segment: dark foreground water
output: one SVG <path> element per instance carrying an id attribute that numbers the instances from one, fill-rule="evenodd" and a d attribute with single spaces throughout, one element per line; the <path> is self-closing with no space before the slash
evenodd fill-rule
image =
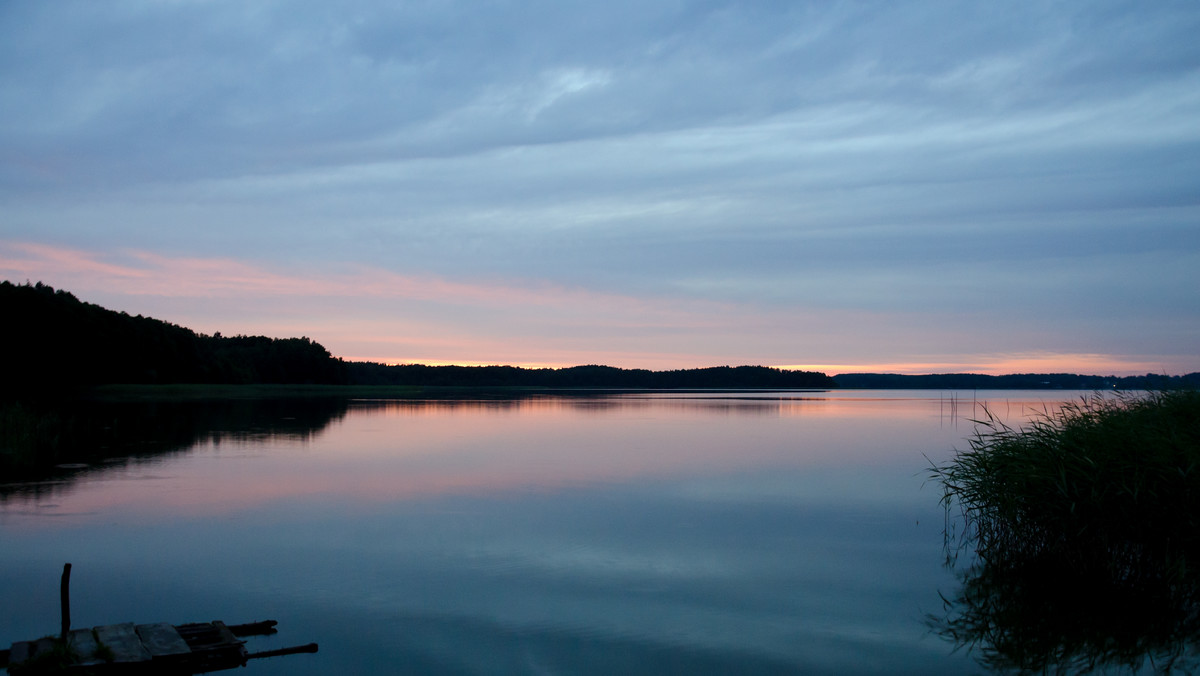
<path id="1" fill-rule="evenodd" d="M 965 447 L 975 400 L 1015 423 L 1030 409 L 1076 393 L 890 391 L 886 392 L 637 394 L 584 398 L 540 397 L 507 401 L 358 401 L 270 406 L 226 423 L 210 412 L 185 424 L 154 422 L 184 440 L 178 450 L 90 467 L 50 484 L 6 488 L 0 495 L 0 644 L 57 632 L 58 584 L 63 562 L 72 562 L 72 620 L 75 627 L 121 622 L 279 621 L 280 635 L 250 641 L 252 651 L 318 641 L 320 653 L 251 662 L 246 674 L 412 673 L 417 674 L 957 674 L 979 672 L 975 657 L 931 633 L 926 615 L 939 613 L 957 583 L 945 560 L 939 486 L 926 483 L 927 466 Z"/>

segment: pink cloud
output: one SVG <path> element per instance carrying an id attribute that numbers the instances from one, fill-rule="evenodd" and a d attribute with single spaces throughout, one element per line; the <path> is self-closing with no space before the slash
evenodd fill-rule
<path id="1" fill-rule="evenodd" d="M 263 264 L 227 257 L 173 257 L 142 250 L 101 252 L 0 239 L 0 277 L 45 282 L 110 308 L 153 316 L 204 332 L 314 337 L 334 354 L 348 359 L 400 363 L 508 364 L 527 366 L 563 366 L 590 363 L 658 369 L 747 364 L 764 364 L 834 373 L 869 371 L 903 373 L 972 372 L 996 374 L 1022 372 L 1072 372 L 1123 375 L 1152 372 L 1183 373 L 1195 369 L 1193 357 L 1059 352 L 999 352 L 958 353 L 951 346 L 975 340 L 976 336 L 944 330 L 931 338 L 929 329 L 939 318 L 909 314 L 755 306 L 664 295 L 637 297 L 521 280 L 455 280 L 429 275 L 407 275 L 368 266 L 332 266 L 299 274 Z M 934 357 L 924 356 L 940 342 L 951 348 Z"/>
<path id="2" fill-rule="evenodd" d="M 1168 372 L 1164 362 L 1137 358 L 1131 359 L 1107 354 L 1032 352 L 1016 354 L 980 354 L 952 355 L 950 359 L 937 360 L 826 364 L 792 364 L 779 366 L 785 368 L 823 371 L 831 374 L 844 373 L 885 373 L 912 374 L 947 373 L 974 373 L 996 375 L 1020 373 L 1074 373 L 1104 375 L 1133 375 Z"/>
<path id="3" fill-rule="evenodd" d="M 41 281 L 43 277 L 78 279 L 106 279 L 115 284 L 124 286 L 127 282 L 145 280 L 150 272 L 128 266 L 101 261 L 97 255 L 91 252 L 32 243 L 0 242 L 0 274 L 19 281 L 22 277 L 35 281 Z"/>
<path id="4" fill-rule="evenodd" d="M 45 281 L 69 290 L 85 290 L 139 296 L 190 298 L 296 297 L 309 298 L 372 298 L 418 300 L 467 305 L 506 306 L 571 306 L 582 302 L 591 307 L 644 308 L 644 301 L 633 297 L 595 293 L 546 284 L 519 285 L 503 282 L 457 282 L 433 276 L 404 275 L 359 265 L 348 272 L 324 272 L 298 276 L 231 258 L 170 257 L 142 250 L 125 250 L 116 255 L 33 243 L 0 241 L 0 275 L 15 280 Z"/>
<path id="5" fill-rule="evenodd" d="M 705 301 L 634 297 L 547 284 L 506 280 L 458 281 L 432 276 L 407 275 L 363 266 L 307 272 L 303 276 L 234 258 L 172 257 L 141 250 L 98 252 L 20 242 L 0 242 L 0 275 L 14 279 L 40 280 L 111 308 L 153 316 L 206 332 L 312 336 L 340 357 L 390 362 L 523 364 L 556 366 L 614 360 L 621 365 L 644 365 L 653 358 L 666 365 L 696 365 L 687 354 L 695 337 L 719 334 L 729 325 L 748 326 L 757 320 L 733 306 Z M 650 334 L 671 342 L 671 349 L 648 349 L 642 343 Z"/>
<path id="6" fill-rule="evenodd" d="M 584 295 L 595 300 L 601 296 L 549 286 L 526 288 L 488 283 L 462 283 L 429 276 L 407 276 L 373 268 L 359 267 L 349 273 L 325 273 L 301 276 L 279 272 L 231 258 L 170 257 L 139 250 L 126 250 L 117 255 L 22 242 L 0 242 L 0 274 L 12 279 L 57 280 L 64 288 L 93 290 L 132 295 L 205 298 L 242 297 L 353 297 L 398 298 L 470 304 L 534 304 L 541 305 L 565 303 Z M 635 299 L 608 297 L 605 302 L 636 303 Z"/>

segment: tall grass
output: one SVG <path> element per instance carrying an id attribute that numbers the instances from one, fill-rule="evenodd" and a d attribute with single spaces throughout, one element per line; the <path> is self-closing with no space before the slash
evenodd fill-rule
<path id="1" fill-rule="evenodd" d="M 1200 391 L 1173 391 L 1088 397 L 1046 410 L 1025 427 L 1015 430 L 985 410 L 968 447 L 947 464 L 933 467 L 932 476 L 943 485 L 942 503 L 947 511 L 947 543 L 952 562 L 966 548 L 975 555 L 956 596 L 946 600 L 946 616 L 932 619 L 936 631 L 962 645 L 980 646 L 986 663 L 997 668 L 1077 674 L 1107 665 L 1137 669 L 1148 658 L 1159 672 L 1195 668 L 1200 638 Z"/>
<path id="2" fill-rule="evenodd" d="M 980 558 L 987 560 L 1055 553 L 1084 568 L 1103 563 L 1120 579 L 1139 574 L 1138 561 L 1172 562 L 1171 574 L 1189 574 L 1188 561 L 1200 563 L 1194 555 L 1200 552 L 1200 391 L 1173 391 L 1139 395 L 1125 394 L 1086 397 L 1042 414 L 1021 430 L 1012 428 L 985 410 L 967 451 L 961 452 L 948 464 L 934 468 L 933 475 L 944 487 L 942 502 L 950 514 L 957 505 L 962 517 L 963 541 L 973 543 Z"/>

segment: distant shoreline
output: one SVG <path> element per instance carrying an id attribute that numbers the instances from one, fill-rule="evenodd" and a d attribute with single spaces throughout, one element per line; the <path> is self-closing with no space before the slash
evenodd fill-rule
<path id="1" fill-rule="evenodd" d="M 666 388 L 594 386 L 581 385 L 556 387 L 509 385 L 484 386 L 470 385 L 385 385 L 289 384 L 107 384 L 83 388 L 78 391 L 79 398 L 112 401 L 186 401 L 295 398 L 398 399 L 502 399 L 540 396 L 576 396 L 581 397 L 640 393 L 715 394 L 731 392 L 787 392 L 800 394 L 845 391 L 884 390 L 982 390 L 1013 391 L 1021 390 L 1077 392 L 1083 391 L 1167 389 L 1196 389 L 1194 380 L 1176 377 L 1182 381 L 1173 387 L 1033 387 L 1017 385 L 957 386 L 950 385 L 936 386 L 914 384 L 873 387 L 842 386 L 823 388 L 789 387 L 688 387 Z M 931 376 L 904 376 L 920 381 Z M 1002 379 L 1006 376 L 990 376 Z"/>
<path id="2" fill-rule="evenodd" d="M 14 330 L 0 332 L 0 350 L 6 357 L 5 382 L 0 383 L 0 397 L 49 396 L 98 388 L 139 388 L 160 397 L 203 398 L 282 396 L 371 396 L 404 397 L 454 394 L 453 388 L 480 396 L 481 390 L 511 393 L 595 391 L 922 389 L 1162 390 L 1200 387 L 1200 373 L 1175 376 L 1149 374 L 1123 377 L 1070 374 L 1016 374 L 995 376 L 969 373 L 912 375 L 855 372 L 831 377 L 826 373 L 752 365 L 663 370 L 633 369 L 591 364 L 560 368 L 529 368 L 499 365 L 473 366 L 406 364 L 395 365 L 339 359 L 309 337 L 291 338 L 208 335 L 152 318 L 121 313 L 81 301 L 70 293 L 41 283 L 19 285 L 4 281 L 0 283 L 0 304 Z M 127 396 L 143 396 L 126 389 Z"/>

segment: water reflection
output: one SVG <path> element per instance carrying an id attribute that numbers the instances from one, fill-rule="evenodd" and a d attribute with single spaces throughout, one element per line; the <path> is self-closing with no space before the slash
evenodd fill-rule
<path id="1" fill-rule="evenodd" d="M 189 452 L 199 445 L 254 442 L 270 443 L 276 440 L 309 440 L 331 423 L 344 417 L 349 407 L 342 398 L 289 398 L 285 399 L 237 399 L 193 401 L 95 401 L 87 400 L 35 401 L 3 404 L 6 423 L 3 441 L 4 453 L 0 453 L 0 503 L 14 496 L 36 499 L 56 495 L 78 482 L 88 480 L 98 473 L 120 472 L 135 466 L 162 462 L 166 457 Z"/>
<path id="2" fill-rule="evenodd" d="M 959 577 L 961 585 L 953 597 L 944 599 L 943 614 L 929 617 L 931 626 L 943 638 L 977 653 L 981 664 L 1000 671 L 1071 674 L 1111 670 L 1124 673 L 1144 669 L 1162 673 L 1192 673 L 1200 667 L 1200 589 L 1193 574 L 1181 584 L 1175 571 L 1141 569 L 1138 577 L 1116 579 L 1101 565 L 1083 567 L 1047 555 L 1034 560 L 1013 560 L 1000 557 L 972 564 Z"/>
<path id="3" fill-rule="evenodd" d="M 954 578 L 940 566 L 942 515 L 935 490 L 922 490 L 924 453 L 956 445 L 963 433 L 946 423 L 938 393 L 796 393 L 779 392 L 455 401 L 349 401 L 302 434 L 276 433 L 275 423 L 261 422 L 249 434 L 200 434 L 190 449 L 79 479 L 53 498 L 10 498 L 0 508 L 0 607 L 23 609 L 0 616 L 0 641 L 52 632 L 57 621 L 55 570 L 68 559 L 79 566 L 73 600 L 79 623 L 271 617 L 322 646 L 312 660 L 254 664 L 255 674 L 402 673 L 435 674 L 628 673 L 970 674 L 971 659 L 950 652 L 922 621 Z M 266 417 L 295 417 L 280 409 Z"/>
<path id="4" fill-rule="evenodd" d="M 765 496 L 797 489 L 797 484 L 758 475 L 771 467 L 807 467 L 802 489 L 824 499 L 887 500 L 914 484 L 880 485 L 871 471 L 930 450 L 930 424 L 934 424 L 948 450 L 959 435 L 947 420 L 944 394 L 868 392 L 705 392 L 559 396 L 539 395 L 461 399 L 300 399 L 146 403 L 105 403 L 70 412 L 80 423 L 80 439 L 92 431 L 95 440 L 70 446 L 81 451 L 68 461 L 88 463 L 84 469 L 49 468 L 41 481 L 0 485 L 0 505 L 19 498 L 44 510 L 47 499 L 56 495 L 55 510 L 81 514 L 116 504 L 154 518 L 179 513 L 223 513 L 292 496 L 321 495 L 363 501 L 388 501 L 434 495 L 554 489 L 655 477 L 686 476 L 710 497 L 753 491 Z M 157 468 L 185 454 L 190 458 L 162 473 Z M 735 480 L 736 475 L 755 476 L 753 482 Z M 69 502 L 63 494 L 81 487 Z"/>
<path id="5" fill-rule="evenodd" d="M 723 412 L 755 416 L 790 415 L 797 413 L 804 402 L 831 401 L 830 396 L 811 394 L 807 396 L 798 394 L 762 393 L 757 394 L 669 393 L 577 394 L 533 394 L 506 398 L 456 399 L 355 399 L 350 403 L 353 409 L 419 415 L 452 410 L 475 411 L 537 412 L 555 414 L 561 412 L 599 413 L 616 410 L 645 410 L 649 409 L 681 411 L 690 410 L 703 414 Z"/>

